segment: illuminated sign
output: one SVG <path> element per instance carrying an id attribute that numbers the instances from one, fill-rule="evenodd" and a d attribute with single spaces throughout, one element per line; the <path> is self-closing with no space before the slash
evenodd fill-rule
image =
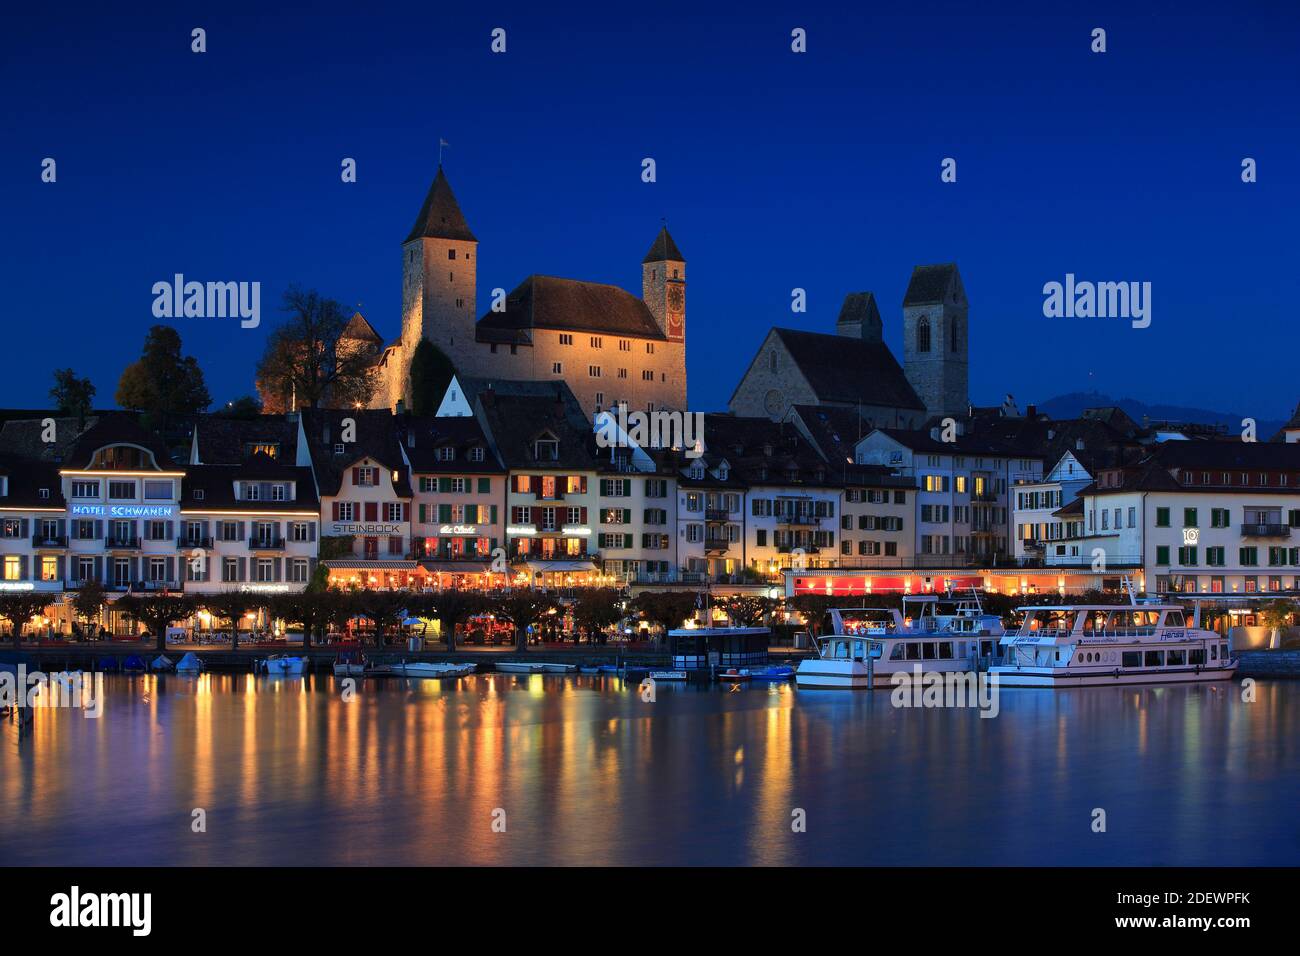
<path id="1" fill-rule="evenodd" d="M 1198 544 L 1199 540 L 1199 528 L 1183 528 L 1183 543 L 1187 546 L 1194 546 Z"/>
<path id="2" fill-rule="evenodd" d="M 402 525 L 396 524 L 369 524 L 335 523 L 331 525 L 332 535 L 372 534 L 397 534 L 402 532 Z"/>
<path id="3" fill-rule="evenodd" d="M 439 529 L 439 534 L 446 535 L 476 535 L 479 528 L 475 525 L 458 525 L 441 525 Z"/>
<path id="4" fill-rule="evenodd" d="M 73 504 L 70 508 L 71 515 L 75 517 L 142 518 L 172 518 L 176 512 L 176 507 L 169 505 L 99 505 Z"/>
<path id="5" fill-rule="evenodd" d="M 288 593 L 291 589 L 288 585 L 280 584 L 244 584 L 237 589 L 241 592 L 252 593 Z"/>
<path id="6" fill-rule="evenodd" d="M 537 530 L 535 525 L 511 525 L 507 527 L 507 534 L 513 536 L 531 536 L 537 534 Z"/>
<path id="7" fill-rule="evenodd" d="M 571 525 L 563 525 L 561 530 L 563 535 L 580 536 L 588 536 L 592 533 L 590 527 Z"/>
<path id="8" fill-rule="evenodd" d="M 30 582 L 12 582 L 4 581 L 0 583 L 0 591 L 30 591 L 34 590 L 34 584 Z"/>

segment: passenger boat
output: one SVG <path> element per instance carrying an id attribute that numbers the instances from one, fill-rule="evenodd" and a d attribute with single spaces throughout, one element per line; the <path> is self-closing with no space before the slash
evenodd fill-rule
<path id="1" fill-rule="evenodd" d="M 445 678 L 466 676 L 474 672 L 476 665 L 472 663 L 459 664 L 442 662 L 400 661 L 391 664 L 375 665 L 368 673 L 377 676 L 391 676 L 411 678 Z"/>
<path id="2" fill-rule="evenodd" d="M 298 676 L 303 673 L 307 662 L 307 658 L 298 656 L 280 655 L 274 655 L 258 662 L 260 668 L 264 673 L 274 676 Z"/>
<path id="3" fill-rule="evenodd" d="M 1018 609 L 1025 616 L 1020 628 L 1003 636 L 1004 662 L 989 669 L 990 678 L 996 677 L 1000 687 L 1076 687 L 1106 685 L 1204 682 L 1230 679 L 1237 667 L 1226 637 L 1188 622 L 1182 605 L 1138 601 L 1131 593 L 1129 605 L 1081 605 L 1029 606 Z"/>
<path id="4" fill-rule="evenodd" d="M 573 664 L 508 661 L 495 663 L 495 668 L 498 672 L 522 674 L 562 674 L 574 672 L 578 666 Z"/>
<path id="5" fill-rule="evenodd" d="M 958 673 L 975 671 L 1000 659 L 999 639 L 1006 633 L 999 617 L 984 612 L 974 591 L 971 598 L 941 602 L 937 595 L 905 596 L 901 608 L 849 608 L 828 610 L 817 656 L 803 660 L 794 674 L 800 688 L 860 689 L 891 686 L 895 673 Z"/>

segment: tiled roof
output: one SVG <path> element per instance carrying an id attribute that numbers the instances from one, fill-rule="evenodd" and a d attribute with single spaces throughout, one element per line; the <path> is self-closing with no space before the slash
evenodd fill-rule
<path id="1" fill-rule="evenodd" d="M 950 286 L 957 271 L 955 263 L 915 266 L 903 302 L 903 306 L 937 303 L 945 301 Z"/>
<path id="2" fill-rule="evenodd" d="M 405 497 L 412 496 L 409 476 L 398 442 L 398 432 L 394 417 L 388 410 L 305 409 L 300 414 L 317 483 L 322 496 L 335 496 L 341 487 L 344 471 L 363 458 L 370 458 L 389 470 L 398 472 L 397 493 Z M 334 446 L 342 440 L 344 418 L 352 418 L 355 422 L 355 441 L 344 444 L 344 453 L 336 456 Z"/>
<path id="3" fill-rule="evenodd" d="M 414 226 L 404 242 L 422 238 L 436 238 L 475 242 L 476 238 L 470 230 L 440 165 L 438 171 L 425 199 Z"/>
<path id="4" fill-rule="evenodd" d="M 109 412 L 100 416 L 93 425 L 80 434 L 66 458 L 65 466 L 75 469 L 84 469 L 90 464 L 96 451 L 104 447 L 115 444 L 129 444 L 143 447 L 153 454 L 155 462 L 160 469 L 172 469 L 174 465 L 169 451 L 158 437 L 143 428 L 132 414 L 125 412 Z"/>
<path id="5" fill-rule="evenodd" d="M 263 456 L 257 456 L 245 465 L 188 465 L 182 485 L 181 507 L 183 511 L 224 511 L 292 512 L 319 511 L 319 505 L 311 470 L 305 467 L 289 467 L 280 465 Z M 263 481 L 276 479 L 296 482 L 294 501 L 259 500 L 255 502 L 236 500 L 235 483 L 239 481 Z"/>
<path id="6" fill-rule="evenodd" d="M 196 423 L 199 459 L 202 464 L 237 464 L 246 460 L 245 448 L 250 445 L 275 444 L 279 446 L 278 462 L 292 465 L 296 459 L 298 424 L 282 415 L 263 415 L 249 419 L 234 419 L 217 415 L 202 415 Z"/>
<path id="7" fill-rule="evenodd" d="M 88 416 L 83 424 L 75 417 L 55 417 L 54 442 L 44 441 L 48 431 L 43 420 L 51 414 L 38 412 L 34 418 L 6 420 L 0 428 L 0 452 L 27 459 L 58 463 L 66 461 L 83 430 L 92 426 L 98 421 L 98 415 Z"/>
<path id="8" fill-rule="evenodd" d="M 924 406 L 907 380 L 903 370 L 886 345 L 881 342 L 864 341 L 844 336 L 775 327 L 775 332 L 821 402 L 866 405 L 924 410 Z"/>
<path id="9" fill-rule="evenodd" d="M 672 238 L 665 225 L 660 231 L 642 262 L 647 263 L 663 261 L 676 261 L 685 262 L 685 258 Z"/>
<path id="10" fill-rule="evenodd" d="M 348 322 L 341 335 L 341 339 L 350 339 L 366 341 L 382 346 L 383 342 L 382 338 L 378 333 L 358 310 Z"/>
<path id="11" fill-rule="evenodd" d="M 8 493 L 0 499 L 0 508 L 65 508 L 58 466 L 50 462 L 36 461 L 6 452 L 0 454 L 0 474 L 8 478 Z M 41 497 L 41 489 L 48 490 L 48 497 Z"/>
<path id="12" fill-rule="evenodd" d="M 439 418 L 407 416 L 398 417 L 398 427 L 403 449 L 415 473 L 482 474 L 502 473 L 504 469 L 490 445 L 476 416 L 464 416 Z M 449 446 L 454 450 L 454 458 L 450 461 L 439 460 L 438 451 Z M 476 447 L 484 450 L 483 462 L 475 462 L 469 459 L 469 451 Z"/>
<path id="13" fill-rule="evenodd" d="M 477 338 L 481 341 L 529 341 L 526 335 L 521 337 L 518 333 L 536 328 L 582 331 L 663 340 L 665 336 L 649 309 L 641 299 L 616 286 L 532 274 L 507 295 L 505 312 L 487 312 L 477 323 Z"/>
<path id="14" fill-rule="evenodd" d="M 595 454 L 594 433 L 572 392 L 563 381 L 512 383 L 510 388 L 481 387 L 476 389 L 474 401 L 482 412 L 488 435 L 502 462 L 507 468 L 533 468 L 547 470 L 595 470 L 600 464 Z M 558 460 L 539 460 L 535 453 L 537 439 L 551 437 L 558 440 Z M 468 396 L 469 386 L 462 382 Z"/>

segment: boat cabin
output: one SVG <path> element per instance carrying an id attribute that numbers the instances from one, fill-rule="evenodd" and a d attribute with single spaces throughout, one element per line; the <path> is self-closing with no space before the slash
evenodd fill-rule
<path id="1" fill-rule="evenodd" d="M 668 632 L 669 646 L 673 670 L 706 670 L 712 667 L 731 668 L 749 668 L 767 665 L 771 630 L 764 627 L 708 627 L 675 629 Z"/>

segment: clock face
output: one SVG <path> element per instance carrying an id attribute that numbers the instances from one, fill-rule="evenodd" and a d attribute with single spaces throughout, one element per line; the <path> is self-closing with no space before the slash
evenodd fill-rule
<path id="1" fill-rule="evenodd" d="M 670 285 L 667 290 L 667 300 L 668 308 L 670 312 L 680 313 L 684 311 L 684 289 L 679 285 Z"/>
<path id="2" fill-rule="evenodd" d="M 779 390 L 773 389 L 767 392 L 764 399 L 764 405 L 766 412 L 770 415 L 775 416 L 784 410 L 784 399 L 782 394 Z"/>

